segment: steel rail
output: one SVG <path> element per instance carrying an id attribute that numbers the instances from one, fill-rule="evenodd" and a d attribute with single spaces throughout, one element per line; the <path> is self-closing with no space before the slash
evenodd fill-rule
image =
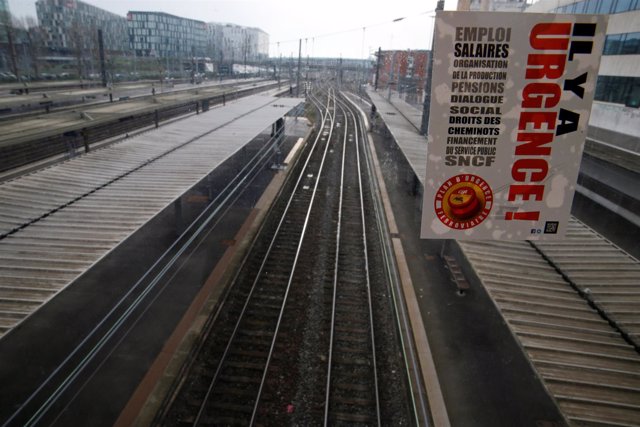
<path id="1" fill-rule="evenodd" d="M 346 103 L 340 101 L 342 111 L 345 118 L 340 184 L 338 220 L 336 234 L 336 252 L 334 268 L 331 325 L 329 354 L 328 362 L 325 403 L 325 416 L 324 425 L 329 426 L 331 385 L 336 319 L 336 313 L 339 275 L 339 262 L 341 243 L 342 215 L 344 196 L 346 158 L 349 124 L 349 114 L 353 122 L 355 136 L 353 143 L 356 151 L 355 155 L 357 168 L 359 209 L 365 271 L 367 300 L 372 357 L 376 414 L 377 426 L 381 425 L 380 405 L 377 366 L 374 323 L 370 281 L 367 242 L 366 224 L 363 193 L 362 174 L 359 145 L 361 141 L 359 130 L 359 121 Z"/>
<path id="2" fill-rule="evenodd" d="M 124 308 L 124 312 L 112 324 L 62 382 L 57 386 L 55 390 L 25 424 L 28 426 L 37 424 L 80 374 L 104 347 L 112 336 L 116 333 L 149 293 L 153 290 L 162 278 L 184 253 L 191 244 L 210 223 L 238 190 L 242 188 L 251 173 L 255 171 L 265 157 L 272 154 L 271 145 L 266 143 L 262 150 L 256 153 L 251 160 L 256 162 L 247 162 L 235 177 L 229 181 L 217 197 L 212 201 L 131 288 L 120 299 L 111 309 L 23 403 L 3 425 L 3 427 L 11 424 L 29 404 L 37 398 L 40 393 L 71 361 L 82 349 L 99 331 L 118 310 Z M 126 300 L 131 297 L 152 273 L 162 262 L 166 262 L 161 270 L 130 304 L 126 306 Z M 189 233 L 193 233 L 187 240 L 168 261 L 164 260 L 179 244 Z M 195 225 L 202 220 L 204 221 L 194 230 Z M 273 136 L 273 141 L 277 141 L 277 136 Z M 211 208 L 215 208 L 212 212 L 208 213 Z"/>
<path id="3" fill-rule="evenodd" d="M 20 101 L 19 97 L 14 103 L 13 108 L 17 105 L 21 106 L 26 102 L 31 102 L 33 106 L 20 112 L 10 113 L 0 113 L 0 123 L 15 120 L 19 120 L 35 116 L 42 115 L 45 107 L 39 102 L 48 101 L 53 101 L 50 108 L 50 115 L 58 113 L 77 110 L 79 107 L 90 108 L 120 102 L 134 101 L 144 99 L 151 99 L 168 95 L 181 95 L 190 91 L 195 92 L 206 90 L 220 89 L 220 93 L 211 94 L 212 98 L 222 94 L 226 90 L 241 90 L 254 88 L 271 87 L 275 85 L 269 80 L 263 79 L 258 81 L 242 82 L 238 81 L 221 84 L 213 84 L 194 87 L 193 86 L 164 91 L 158 91 L 155 96 L 148 93 L 152 86 L 135 89 L 129 89 L 130 91 L 145 92 L 143 93 L 126 95 L 126 93 L 117 96 L 124 99 L 118 102 L 115 95 L 113 101 L 106 99 L 90 101 L 80 101 L 82 95 L 78 94 L 74 95 L 67 95 L 65 99 L 57 99 L 52 97 L 52 95 L 64 95 L 69 91 L 61 89 L 56 92 L 47 91 L 48 98 L 40 98 Z M 109 92 L 105 89 L 101 89 L 104 91 L 93 95 L 95 97 L 100 96 L 107 97 Z M 256 87 L 255 84 L 261 84 Z"/>
<path id="4" fill-rule="evenodd" d="M 334 264 L 333 283 L 331 326 L 329 341 L 328 357 L 327 364 L 327 375 L 325 395 L 324 427 L 328 425 L 329 419 L 331 384 L 331 379 L 333 360 L 333 349 L 335 330 L 335 323 L 337 299 L 337 286 L 339 271 L 340 242 L 342 221 L 342 210 L 344 190 L 344 177 L 345 167 L 346 145 L 348 126 L 347 120 L 345 120 L 345 124 L 341 165 L 339 200 L 338 215 L 336 231 L 336 241 L 335 250 L 336 252 Z"/>
<path id="5" fill-rule="evenodd" d="M 376 347 L 375 332 L 373 314 L 373 307 L 370 282 L 368 253 L 366 228 L 367 224 L 365 217 L 363 190 L 362 179 L 362 174 L 359 145 L 364 143 L 359 135 L 358 126 L 355 126 L 355 141 L 357 165 L 358 184 L 360 197 L 360 211 L 362 224 L 363 244 L 363 252 L 365 260 L 365 269 L 367 272 L 367 294 L 370 318 L 370 325 L 371 335 L 374 382 L 374 386 L 378 426 L 381 426 L 380 402 Z M 349 111 L 356 125 L 356 116 L 350 108 Z"/>
<path id="6" fill-rule="evenodd" d="M 221 210 L 215 221 L 209 226 L 207 226 L 208 230 L 202 236 L 196 235 L 200 239 L 195 243 L 195 238 L 184 244 L 185 249 L 192 248 L 184 260 L 164 282 L 165 284 L 157 290 L 156 294 L 130 323 L 130 325 L 124 332 L 119 340 L 112 345 L 110 350 L 104 356 L 101 363 L 85 381 L 85 385 L 113 353 L 126 337 L 128 333 L 134 328 L 143 316 L 157 299 L 162 292 L 191 258 L 195 252 L 203 243 L 206 239 L 221 222 L 242 195 L 242 191 L 229 194 L 234 196 L 232 200 L 225 199 L 219 206 Z M 253 160 L 257 155 L 246 163 L 254 165 L 248 173 L 251 178 L 247 183 L 248 186 L 257 178 L 258 173 L 252 174 L 260 167 L 266 166 L 273 155 L 271 151 L 272 147 L 277 144 L 277 140 L 280 133 L 271 138 L 273 144 L 267 144 L 259 151 L 263 153 L 255 163 Z M 61 414 L 78 395 L 81 391 L 81 387 L 68 402 L 52 423 L 54 425 Z M 216 212 L 212 212 L 211 217 L 216 216 Z"/>
<path id="7" fill-rule="evenodd" d="M 402 299 L 402 293 L 400 279 L 392 245 L 388 223 L 380 195 L 380 188 L 374 173 L 374 161 L 368 144 L 364 144 L 364 153 L 367 165 L 366 169 L 369 176 L 370 189 L 375 206 L 374 211 L 384 262 L 385 269 L 396 320 L 396 324 L 401 345 L 407 380 L 414 393 L 410 393 L 411 404 L 413 408 L 415 424 L 429 426 L 431 422 L 430 411 L 426 400 L 417 398 L 416 393 L 423 396 L 424 385 L 420 374 L 421 370 L 419 362 L 416 358 L 417 350 L 410 334 L 411 329 L 407 308 Z M 344 96 L 354 108 L 358 110 L 362 119 L 360 123 L 362 135 L 368 135 L 366 123 L 368 121 L 366 113 L 360 108 L 355 103 L 349 96 Z"/>
<path id="8" fill-rule="evenodd" d="M 308 210 L 305 217 L 303 229 L 296 253 L 293 268 L 287 284 L 286 292 L 284 297 L 282 307 L 280 311 L 264 371 L 262 377 L 250 423 L 251 427 L 254 425 L 262 392 L 265 382 L 270 362 L 272 358 L 275 346 L 282 320 L 289 293 L 300 255 L 307 228 L 313 207 L 319 184 L 324 168 L 325 162 L 330 145 L 331 136 L 336 123 L 336 96 L 334 92 L 333 98 L 334 100 L 334 114 L 331 121 L 331 128 L 324 151 L 322 160 L 314 186 L 311 199 Z M 331 94 L 328 98 L 329 103 L 331 101 Z"/>
<path id="9" fill-rule="evenodd" d="M 318 132 L 311 149 L 302 168 L 302 172 L 295 183 L 294 190 L 288 200 L 283 214 L 271 240 L 266 253 L 262 261 L 250 290 L 234 328 L 219 362 L 216 370 L 210 382 L 195 418 L 193 424 L 195 426 L 199 425 L 214 388 L 219 378 L 224 362 L 228 355 L 232 344 L 236 336 L 243 318 L 246 312 L 257 285 L 259 279 L 266 264 L 269 255 L 281 230 L 290 207 L 305 174 L 304 172 L 307 168 L 318 144 L 322 133 Z M 252 416 L 252 423 L 255 415 L 257 405 L 262 387 L 261 385 Z M 329 115 L 326 114 L 320 128 L 323 129 Z M 299 245 L 300 246 L 305 233 L 303 232 Z M 327 109 L 330 107 L 328 103 Z M 292 271 L 291 277 L 294 275 Z"/>

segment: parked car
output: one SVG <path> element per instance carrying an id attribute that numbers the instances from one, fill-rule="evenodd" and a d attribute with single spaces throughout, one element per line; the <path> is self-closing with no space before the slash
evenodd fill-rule
<path id="1" fill-rule="evenodd" d="M 0 75 L 0 80 L 9 82 L 18 80 L 17 79 L 17 78 L 13 73 L 9 72 L 1 72 Z"/>

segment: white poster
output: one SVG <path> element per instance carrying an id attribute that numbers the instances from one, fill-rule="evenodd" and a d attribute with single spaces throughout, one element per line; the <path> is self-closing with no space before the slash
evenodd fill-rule
<path id="1" fill-rule="evenodd" d="M 564 237 L 575 189 L 606 30 L 607 15 L 568 15 L 496 12 L 439 12 L 437 16 L 427 157 L 427 173 L 425 179 L 421 238 L 534 240 Z"/>

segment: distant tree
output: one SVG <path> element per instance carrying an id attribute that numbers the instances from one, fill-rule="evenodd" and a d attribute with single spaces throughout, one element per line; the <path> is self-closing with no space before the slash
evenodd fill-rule
<path id="1" fill-rule="evenodd" d="M 37 21 L 32 16 L 28 16 L 24 19 L 28 45 L 28 51 L 34 78 L 38 78 L 40 74 L 38 57 L 40 56 L 42 47 L 44 45 L 45 37 L 42 28 L 37 25 Z"/>
<path id="2" fill-rule="evenodd" d="M 11 69 L 13 74 L 20 78 L 20 76 L 17 58 L 16 49 L 16 29 L 14 19 L 12 15 L 8 11 L 3 11 L 0 15 L 0 20 L 4 29 L 6 33 L 9 55 L 11 63 Z"/>
<path id="3" fill-rule="evenodd" d="M 74 19 L 72 22 L 69 35 L 71 43 L 70 44 L 75 56 L 76 60 L 76 65 L 78 78 L 81 80 L 84 78 L 83 54 L 84 46 L 84 30 L 83 26 L 79 23 L 78 19 Z"/>
<path id="4" fill-rule="evenodd" d="M 98 34 L 98 30 L 97 26 L 95 22 L 91 22 L 90 26 L 84 28 L 87 33 L 85 39 L 85 43 L 87 43 L 87 47 L 90 53 L 90 58 L 89 56 L 91 73 L 95 73 L 96 72 L 96 65 L 100 63 L 99 45 Z M 99 69 L 98 65 L 97 69 Z"/>

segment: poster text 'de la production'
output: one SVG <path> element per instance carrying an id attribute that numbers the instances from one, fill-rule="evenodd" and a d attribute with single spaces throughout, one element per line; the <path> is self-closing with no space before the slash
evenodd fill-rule
<path id="1" fill-rule="evenodd" d="M 472 12 L 439 12 L 437 16 L 428 149 L 421 234 L 423 238 L 522 239 L 558 238 L 563 235 L 572 201 L 606 27 L 606 17 L 598 15 L 562 15 Z"/>

